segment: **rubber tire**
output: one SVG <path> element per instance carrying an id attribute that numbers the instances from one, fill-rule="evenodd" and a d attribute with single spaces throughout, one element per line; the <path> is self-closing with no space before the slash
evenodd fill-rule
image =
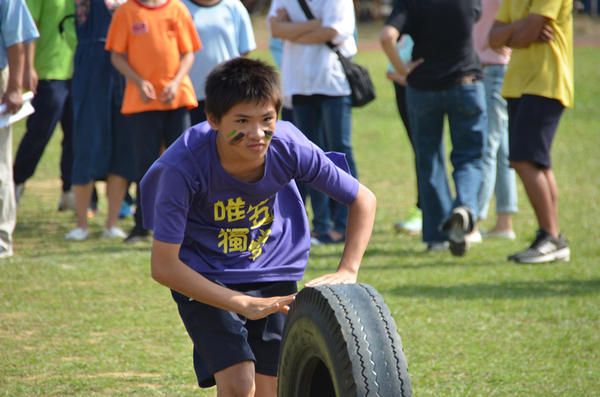
<path id="1" fill-rule="evenodd" d="M 370 396 L 393 397 L 411 397 L 412 390 L 402 343 L 390 311 L 380 295 L 373 287 L 365 284 L 350 284 L 346 285 L 326 285 L 303 289 L 291 305 L 283 332 L 279 358 L 278 387 L 278 397 L 365 397 Z"/>

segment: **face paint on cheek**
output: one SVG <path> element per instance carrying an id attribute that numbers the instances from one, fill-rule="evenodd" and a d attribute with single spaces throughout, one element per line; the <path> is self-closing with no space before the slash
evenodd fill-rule
<path id="1" fill-rule="evenodd" d="M 235 130 L 231 131 L 227 136 L 227 139 L 231 139 L 237 132 L 237 130 Z"/>
<path id="2" fill-rule="evenodd" d="M 264 131 L 265 135 L 265 139 L 270 140 L 272 139 L 274 133 L 275 132 L 270 130 L 266 130 Z"/>
<path id="3" fill-rule="evenodd" d="M 238 132 L 229 142 L 230 145 L 234 145 L 240 141 L 245 137 L 245 134 L 241 132 Z"/>

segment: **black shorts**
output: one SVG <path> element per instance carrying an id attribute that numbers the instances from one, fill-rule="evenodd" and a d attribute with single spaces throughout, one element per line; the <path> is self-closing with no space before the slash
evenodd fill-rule
<path id="1" fill-rule="evenodd" d="M 249 360 L 254 361 L 256 373 L 271 376 L 277 376 L 279 348 L 286 316 L 283 312 L 277 312 L 259 320 L 248 320 L 243 316 L 195 301 L 177 292 L 172 291 L 173 298 L 177 304 L 180 315 L 187 330 L 194 344 L 193 358 L 195 370 L 199 386 L 203 388 L 211 387 L 216 384 L 214 374 L 219 371 L 238 363 Z M 272 282 L 226 285 L 226 287 L 252 296 L 259 297 L 286 296 L 297 292 L 297 285 L 295 281 L 285 281 L 281 282 Z"/>
<path id="2" fill-rule="evenodd" d="M 551 168 L 551 147 L 564 107 L 560 101 L 540 96 L 527 94 L 519 98 L 508 98 L 507 103 L 509 122 L 509 159 L 512 160 L 533 162 L 541 168 Z"/>

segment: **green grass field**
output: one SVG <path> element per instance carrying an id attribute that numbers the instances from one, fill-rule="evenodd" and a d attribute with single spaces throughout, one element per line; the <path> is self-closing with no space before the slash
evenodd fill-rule
<path id="1" fill-rule="evenodd" d="M 378 195 L 378 209 L 374 232 L 358 279 L 375 287 L 384 297 L 393 314 L 403 341 L 416 396 L 600 396 L 600 189 L 598 150 L 600 146 L 600 48 L 579 48 L 575 50 L 576 108 L 565 112 L 553 147 L 554 170 L 559 184 L 561 227 L 571 245 L 571 262 L 540 265 L 517 265 L 506 261 L 506 256 L 527 247 L 536 230 L 535 218 L 523 190 L 519 184 L 520 212 L 514 218 L 517 241 L 487 241 L 472 248 L 466 257 L 456 258 L 447 253 L 426 253 L 418 237 L 395 235 L 393 222 L 405 218 L 415 199 L 415 180 L 410 145 L 398 117 L 391 84 L 385 80 L 386 61 L 381 51 L 359 53 L 356 61 L 369 66 L 378 90 L 378 101 L 354 112 L 354 143 L 361 181 Z M 168 290 L 151 280 L 149 272 L 149 244 L 131 247 L 121 242 L 99 239 L 106 216 L 106 199 L 101 197 L 101 213 L 91 221 L 91 238 L 84 242 L 66 242 L 63 235 L 75 226 L 74 215 L 56 211 L 60 189 L 58 170 L 61 133 L 56 133 L 33 179 L 28 182 L 19 210 L 14 257 L 0 262 L 0 396 L 215 396 L 217 390 L 198 391 L 192 366 L 192 347 Z M 335 270 L 342 247 L 317 247 L 312 250 L 305 281 Z M 23 133 L 23 123 L 15 127 L 15 146 Z M 266 51 L 255 51 L 254 57 L 269 58 Z M 120 225 L 127 230 L 133 223 L 129 219 Z M 486 227 L 495 221 L 492 210 Z"/>

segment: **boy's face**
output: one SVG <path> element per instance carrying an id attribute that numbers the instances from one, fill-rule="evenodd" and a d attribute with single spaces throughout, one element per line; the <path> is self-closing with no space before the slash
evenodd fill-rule
<path id="1" fill-rule="evenodd" d="M 244 160 L 252 162 L 259 160 L 263 161 L 275 128 L 277 117 L 276 109 L 273 104 L 261 104 L 246 102 L 233 106 L 218 122 L 210 114 L 206 115 L 212 128 L 218 131 L 217 138 L 217 146 L 221 161 L 235 161 Z"/>

